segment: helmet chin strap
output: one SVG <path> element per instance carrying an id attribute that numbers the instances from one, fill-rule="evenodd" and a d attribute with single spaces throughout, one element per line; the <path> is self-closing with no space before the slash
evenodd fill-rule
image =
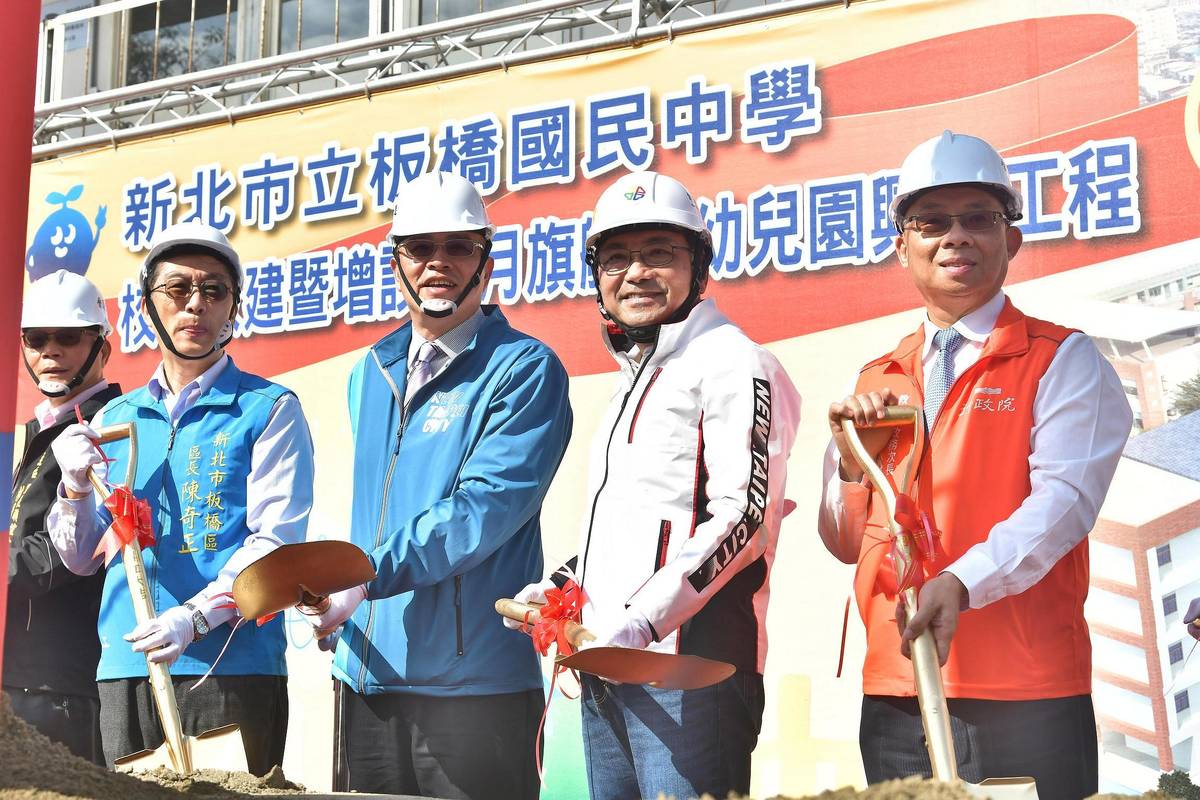
<path id="1" fill-rule="evenodd" d="M 197 361 L 207 358 L 217 351 L 224 348 L 233 338 L 233 326 L 231 320 L 227 320 L 223 326 L 219 337 L 219 341 L 212 346 L 209 351 L 201 355 L 188 355 L 181 352 L 176 348 L 170 336 L 163 325 L 153 302 L 149 301 L 145 305 L 158 336 L 159 342 L 178 358 L 191 361 Z"/>
<path id="2" fill-rule="evenodd" d="M 689 293 L 678 309 L 662 322 L 649 325 L 637 326 L 628 325 L 615 315 L 611 314 L 604 305 L 602 297 L 598 290 L 596 296 L 600 314 L 611 326 L 615 326 L 627 337 L 632 341 L 639 344 L 647 344 L 656 342 L 662 324 L 671 324 L 683 321 L 700 300 L 701 294 L 701 283 L 698 271 L 694 266 Z"/>
<path id="3" fill-rule="evenodd" d="M 410 295 L 419 301 L 421 311 L 428 316 L 438 319 L 448 317 L 454 314 L 465 299 L 481 281 L 481 276 L 489 257 L 492 243 L 488 240 L 483 249 L 479 264 L 471 278 L 455 300 L 447 300 L 439 298 L 427 300 L 421 299 L 419 294 L 401 267 L 396 270 L 399 274 Z"/>
<path id="4" fill-rule="evenodd" d="M 50 398 L 57 398 L 67 395 L 79 386 L 90 371 L 104 344 L 106 338 L 102 335 L 98 335 L 84 363 L 71 380 L 66 383 L 50 380 L 41 380 L 32 369 L 27 358 L 23 358 L 25 368 L 41 393 Z"/>

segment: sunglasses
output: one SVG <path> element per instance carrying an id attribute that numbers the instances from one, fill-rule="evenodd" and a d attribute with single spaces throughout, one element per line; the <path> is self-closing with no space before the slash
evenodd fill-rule
<path id="1" fill-rule="evenodd" d="M 432 259 L 439 250 L 443 251 L 448 258 L 464 258 L 469 257 L 484 247 L 483 243 L 467 239 L 450 239 L 440 244 L 432 240 L 424 239 L 410 239 L 402 242 L 394 248 L 410 259 L 423 262 Z"/>
<path id="2" fill-rule="evenodd" d="M 24 345 L 31 349 L 40 350 L 46 346 L 51 340 L 61 347 L 68 348 L 76 346 L 80 343 L 85 332 L 99 333 L 98 329 L 93 327 L 85 327 L 83 328 L 66 328 L 54 330 L 40 330 L 34 329 L 22 331 L 21 336 Z"/>
<path id="3" fill-rule="evenodd" d="M 185 303 L 190 299 L 194 292 L 198 291 L 205 302 L 216 303 L 223 301 L 231 294 L 232 290 L 228 284 L 217 280 L 210 280 L 197 283 L 182 279 L 168 281 L 155 287 L 150 291 L 164 293 L 178 303 Z"/>
<path id="4" fill-rule="evenodd" d="M 917 231 L 924 236 L 942 236 L 952 228 L 953 220 L 958 219 L 964 230 L 977 233 L 990 230 L 1007 217 L 1004 213 L 999 211 L 984 210 L 955 214 L 939 213 L 917 214 L 907 217 L 904 221 L 904 227 Z"/>

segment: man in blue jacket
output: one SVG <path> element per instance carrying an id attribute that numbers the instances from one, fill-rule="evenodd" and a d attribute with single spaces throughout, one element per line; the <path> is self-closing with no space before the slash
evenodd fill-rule
<path id="1" fill-rule="evenodd" d="M 367 552 L 378 573 L 371 583 L 334 595 L 312 621 L 321 637 L 343 624 L 333 666 L 338 691 L 334 789 L 484 800 L 537 799 L 539 791 L 533 748 L 544 699 L 539 662 L 528 637 L 506 628 L 493 609 L 496 598 L 510 597 L 543 572 L 539 508 L 569 440 L 572 420 L 565 369 L 548 346 L 511 328 L 497 306 L 480 307 L 491 269 L 491 225 L 478 192 L 468 181 L 448 172 L 424 174 L 400 189 L 392 227 L 393 267 L 409 307 L 411 321 L 380 340 L 355 367 L 349 381 L 349 406 L 355 449 L 351 540 Z"/>

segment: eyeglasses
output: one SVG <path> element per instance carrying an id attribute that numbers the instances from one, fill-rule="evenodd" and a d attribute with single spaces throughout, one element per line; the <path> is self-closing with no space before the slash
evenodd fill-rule
<path id="1" fill-rule="evenodd" d="M 232 288 L 226 283 L 216 280 L 209 280 L 198 283 L 182 279 L 168 281 L 152 288 L 151 292 L 162 292 L 166 294 L 178 303 L 185 303 L 190 299 L 194 292 L 199 291 L 203 301 L 210 303 L 218 303 L 225 300 L 232 293 Z"/>
<path id="2" fill-rule="evenodd" d="M 914 230 L 925 236 L 942 236 L 952 228 L 953 220 L 958 219 L 964 230 L 977 233 L 991 230 L 997 223 L 1008 218 L 1003 211 L 982 210 L 957 214 L 935 213 L 911 215 L 904 220 L 904 227 Z"/>
<path id="3" fill-rule="evenodd" d="M 61 347 L 68 348 L 76 346 L 80 343 L 84 332 L 100 333 L 96 327 L 85 327 L 81 328 L 67 328 L 52 330 L 43 330 L 33 329 L 21 331 L 21 337 L 25 346 L 31 349 L 40 350 L 44 348 L 48 342 L 53 341 Z"/>
<path id="4" fill-rule="evenodd" d="M 399 244 L 394 248 L 410 259 L 422 262 L 432 259 L 440 249 L 449 258 L 466 258 L 483 249 L 484 245 L 480 242 L 468 239 L 449 239 L 441 243 L 427 239 L 409 239 Z"/>
<path id="5" fill-rule="evenodd" d="M 664 244 L 655 244 L 641 249 L 633 250 L 603 250 L 596 254 L 596 262 L 600 270 L 610 276 L 619 275 L 627 271 L 635 260 L 649 267 L 657 267 L 669 265 L 675 260 L 677 250 L 692 253 L 692 248 L 680 245 Z"/>

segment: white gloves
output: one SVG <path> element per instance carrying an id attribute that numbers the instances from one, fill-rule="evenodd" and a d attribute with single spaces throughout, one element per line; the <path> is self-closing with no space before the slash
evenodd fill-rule
<path id="1" fill-rule="evenodd" d="M 99 437 L 95 430 L 85 424 L 76 423 L 69 426 L 51 443 L 51 449 L 62 473 L 62 483 L 68 489 L 79 494 L 88 494 L 93 490 L 87 476 L 88 467 L 95 466 L 98 475 L 104 476 L 104 461 L 96 445 Z"/>
<path id="2" fill-rule="evenodd" d="M 549 589 L 555 588 L 555 584 L 549 577 L 540 582 L 529 584 L 512 599 L 522 603 L 541 605 L 547 602 L 546 593 Z M 503 622 L 506 627 L 513 630 L 519 630 L 526 624 L 521 621 L 504 617 Z"/>
<path id="3" fill-rule="evenodd" d="M 316 606 L 297 605 L 298 610 L 304 614 L 314 629 L 314 635 L 318 640 L 318 646 L 323 650 L 333 649 L 337 637 L 331 637 L 343 623 L 351 617 L 357 607 L 367 596 L 366 584 L 362 584 L 333 594 Z M 330 639 L 326 646 L 322 644 L 325 639 Z"/>
<path id="4" fill-rule="evenodd" d="M 610 618 L 600 618 L 593 627 L 585 625 L 595 635 L 595 640 L 581 643 L 580 649 L 602 646 L 612 646 L 639 649 L 647 647 L 653 640 L 653 633 L 649 622 L 640 612 L 630 609 L 624 613 Z"/>
<path id="5" fill-rule="evenodd" d="M 134 630 L 124 636 L 125 640 L 131 642 L 133 651 L 140 653 L 150 651 L 149 660 L 156 663 L 165 663 L 168 667 L 174 663 L 194 638 L 193 611 L 183 606 L 176 606 L 167 610 L 154 619 L 138 625 Z"/>

